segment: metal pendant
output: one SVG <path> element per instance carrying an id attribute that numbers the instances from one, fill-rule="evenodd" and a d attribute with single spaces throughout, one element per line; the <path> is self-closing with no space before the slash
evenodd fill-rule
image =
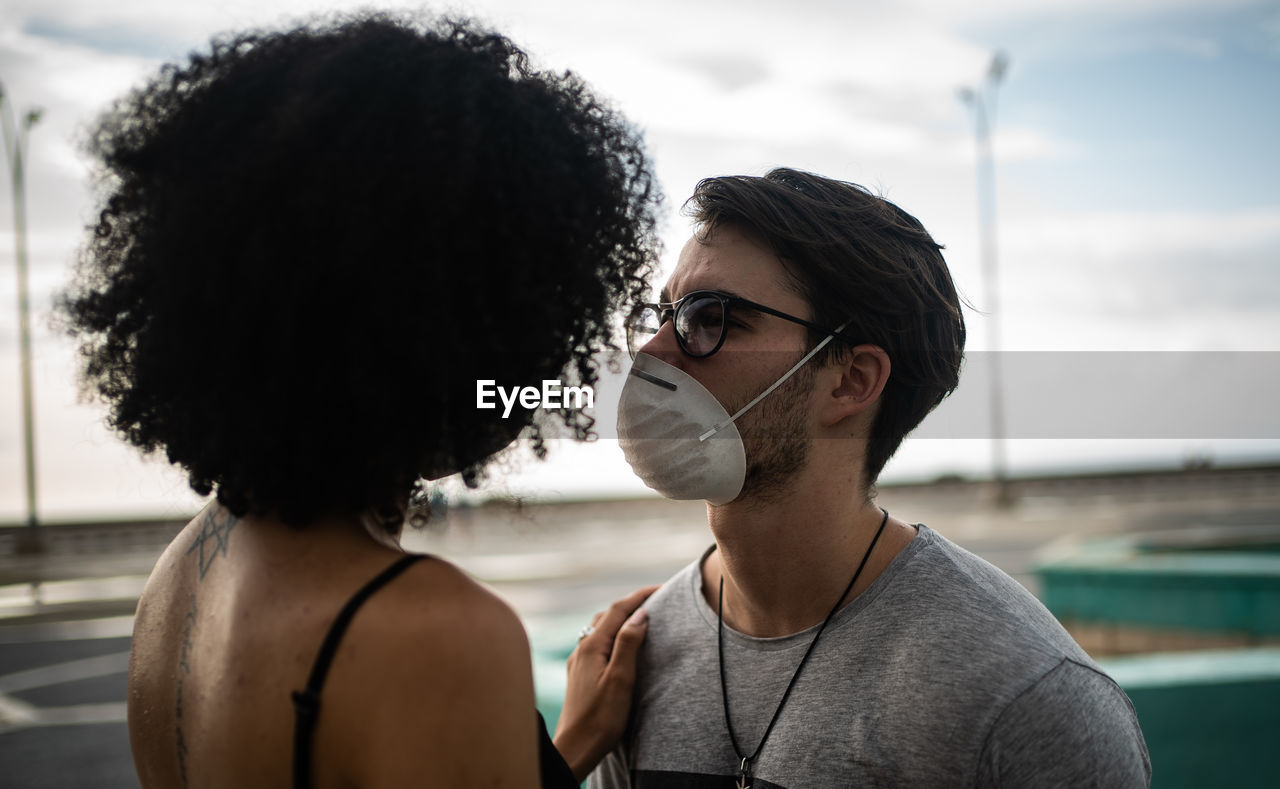
<path id="1" fill-rule="evenodd" d="M 736 789 L 751 789 L 748 781 L 750 774 L 750 767 L 748 759 L 744 757 L 741 762 L 739 770 L 739 779 Z"/>

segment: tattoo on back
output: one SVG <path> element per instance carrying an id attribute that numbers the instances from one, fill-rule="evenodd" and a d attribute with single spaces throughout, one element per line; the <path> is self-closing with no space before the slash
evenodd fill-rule
<path id="1" fill-rule="evenodd" d="M 188 750 L 183 730 L 183 695 L 186 676 L 191 673 L 190 656 L 192 645 L 192 632 L 195 626 L 197 617 L 197 601 L 196 596 L 193 592 L 190 596 L 189 609 L 185 618 L 183 632 L 183 639 L 180 651 L 177 678 L 175 719 L 178 766 L 183 788 L 188 786 L 186 758 Z"/>
<path id="2" fill-rule="evenodd" d="M 191 661 L 194 630 L 196 626 L 198 610 L 196 593 L 192 590 L 189 600 L 189 607 L 185 618 L 176 679 L 175 730 L 178 765 L 182 786 L 188 786 L 187 760 L 188 748 L 183 728 L 184 702 L 184 690 L 187 677 L 192 673 Z M 199 572 L 199 580 L 203 580 L 216 557 L 227 553 L 229 536 L 238 519 L 221 508 L 215 507 L 207 511 L 200 524 L 199 532 L 185 555 L 196 554 Z"/>
<path id="3" fill-rule="evenodd" d="M 236 517 L 220 507 L 215 507 L 207 511 L 202 521 L 200 531 L 186 554 L 198 553 L 199 577 L 202 581 L 217 555 L 226 555 L 230 531 L 238 521 Z"/>

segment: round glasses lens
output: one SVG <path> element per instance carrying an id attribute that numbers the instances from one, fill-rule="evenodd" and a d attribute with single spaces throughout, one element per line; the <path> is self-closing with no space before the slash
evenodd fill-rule
<path id="1" fill-rule="evenodd" d="M 642 348 L 659 331 L 661 322 L 658 310 L 652 306 L 642 306 L 634 310 L 628 320 L 626 328 L 628 352 L 633 359 Z"/>
<path id="2" fill-rule="evenodd" d="M 724 328 L 724 306 L 720 299 L 713 296 L 708 295 L 696 297 L 682 303 L 675 317 L 675 328 L 686 352 L 695 357 L 707 356 L 716 350 L 722 339 Z"/>

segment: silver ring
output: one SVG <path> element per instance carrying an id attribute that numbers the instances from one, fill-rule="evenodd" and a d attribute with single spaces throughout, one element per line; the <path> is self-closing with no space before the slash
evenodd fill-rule
<path id="1" fill-rule="evenodd" d="M 593 625 L 588 624 L 579 631 L 577 639 L 580 642 L 593 633 L 595 629 Z"/>

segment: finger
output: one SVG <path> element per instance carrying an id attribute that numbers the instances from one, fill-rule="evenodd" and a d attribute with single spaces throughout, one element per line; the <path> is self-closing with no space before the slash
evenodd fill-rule
<path id="1" fill-rule="evenodd" d="M 598 612 L 592 616 L 589 625 L 580 631 L 573 652 L 578 652 L 587 647 L 603 642 L 604 647 L 596 646 L 594 651 L 599 652 L 604 651 L 607 660 L 608 644 L 612 637 L 606 638 L 600 634 L 598 625 L 605 612 Z"/>
<path id="2" fill-rule="evenodd" d="M 653 586 L 640 589 L 615 602 L 601 615 L 599 620 L 595 623 L 596 633 L 612 641 L 624 623 L 648 598 L 658 587 Z"/>
<path id="3" fill-rule="evenodd" d="M 596 613 L 591 620 L 592 631 L 586 636 L 580 639 L 575 647 L 575 652 L 590 653 L 599 656 L 605 664 L 609 661 L 619 629 L 622 625 L 659 587 L 655 585 L 639 589 L 614 603 L 605 611 Z"/>
<path id="4" fill-rule="evenodd" d="M 637 608 L 635 612 L 626 620 L 616 636 L 606 672 L 613 676 L 614 680 L 622 682 L 629 688 L 633 684 L 636 670 L 636 662 L 638 653 L 647 631 L 648 615 L 644 608 Z"/>

